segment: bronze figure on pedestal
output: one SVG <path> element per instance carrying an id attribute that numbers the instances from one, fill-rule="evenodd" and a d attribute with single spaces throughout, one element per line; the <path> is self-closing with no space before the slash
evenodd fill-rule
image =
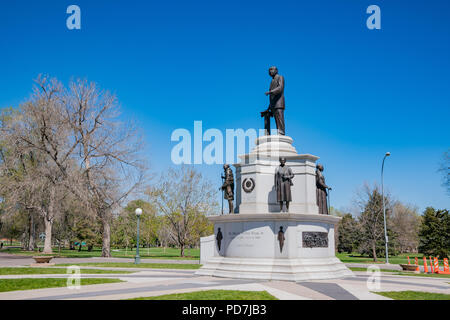
<path id="1" fill-rule="evenodd" d="M 285 135 L 285 129 L 284 112 L 285 108 L 284 87 L 284 77 L 278 74 L 278 70 L 277 67 L 273 66 L 269 68 L 269 74 L 272 78 L 269 91 L 268 90 L 265 94 L 270 96 L 270 101 L 268 109 L 262 112 L 261 113 L 261 117 L 264 117 L 264 126 L 266 135 L 270 135 L 270 118 L 274 117 L 275 119 L 278 135 Z"/>
<path id="2" fill-rule="evenodd" d="M 223 184 L 221 188 L 224 192 L 224 200 L 228 200 L 229 208 L 229 213 L 233 212 L 234 189 L 234 178 L 232 170 L 228 164 L 223 165 L 224 171 L 224 176 L 221 176 L 224 180 Z"/>
<path id="3" fill-rule="evenodd" d="M 280 229 L 278 233 L 278 238 L 277 236 L 279 243 L 280 249 L 280 253 L 282 253 L 283 248 L 285 240 L 285 238 L 283 228 L 284 227 L 280 226 Z"/>
<path id="4" fill-rule="evenodd" d="M 319 208 L 319 214 L 324 214 L 328 215 L 329 214 L 327 202 L 327 190 L 332 190 L 332 188 L 328 187 L 325 183 L 325 179 L 322 173 L 324 169 L 322 165 L 321 164 L 317 164 L 316 169 L 316 201 Z"/>
<path id="5" fill-rule="evenodd" d="M 293 184 L 292 179 L 295 178 L 291 168 L 286 165 L 286 158 L 283 157 L 279 159 L 281 165 L 276 169 L 275 176 L 275 187 L 277 195 L 277 200 L 280 205 L 280 212 L 284 211 L 283 210 L 283 203 L 287 204 L 286 205 L 286 212 L 290 211 L 289 210 L 289 202 L 292 202 L 291 187 Z"/>

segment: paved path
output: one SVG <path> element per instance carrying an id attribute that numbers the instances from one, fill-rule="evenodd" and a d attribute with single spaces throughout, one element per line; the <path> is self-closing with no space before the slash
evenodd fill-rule
<path id="1" fill-rule="evenodd" d="M 166 294 L 216 289 L 235 290 L 266 291 L 280 299 L 285 300 L 382 300 L 388 299 L 370 291 L 401 291 L 408 290 L 434 292 L 450 294 L 449 279 L 391 275 L 381 274 L 379 288 L 368 289 L 367 282 L 369 276 L 362 272 L 355 272 L 355 276 L 342 279 L 298 282 L 249 280 L 232 279 L 201 276 L 196 276 L 194 270 L 165 270 L 147 269 L 131 274 L 106 274 L 82 275 L 87 278 L 118 278 L 126 282 L 121 283 L 81 286 L 81 289 L 57 288 L 41 289 L 0 293 L 0 300 L 66 300 L 87 300 L 123 299 L 154 296 Z M 28 276 L 0 276 L 0 279 L 23 277 L 44 278 L 53 277 L 64 278 L 68 275 L 32 275 Z"/>
<path id="2" fill-rule="evenodd" d="M 57 264 L 66 264 L 71 263 L 75 264 L 82 263 L 92 263 L 115 262 L 134 262 L 134 259 L 130 258 L 112 258 L 90 257 L 85 258 L 55 258 L 50 262 Z M 22 256 L 6 253 L 0 252 L 0 267 L 27 266 L 35 262 L 31 256 Z M 149 259 L 141 258 L 141 263 L 160 263 L 183 264 L 199 264 L 199 260 L 191 260 L 169 259 Z"/>
<path id="3" fill-rule="evenodd" d="M 0 293 L 0 300 L 32 299 L 57 300 L 66 299 L 75 300 L 124 299 L 203 290 L 218 289 L 235 290 L 266 291 L 280 299 L 286 300 L 385 300 L 385 297 L 372 293 L 372 291 L 401 291 L 408 290 L 444 293 L 450 294 L 450 279 L 409 276 L 402 276 L 380 273 L 380 287 L 369 289 L 367 285 L 370 276 L 364 272 L 354 272 L 355 276 L 343 279 L 297 282 L 246 280 L 196 276 L 194 270 L 122 268 L 95 267 L 98 269 L 135 271 L 130 274 L 88 274 L 82 275 L 81 279 L 86 278 L 119 278 L 125 282 L 121 283 L 81 286 L 81 289 L 54 288 Z M 28 266 L 35 261 L 31 257 L 0 253 L 0 267 L 7 267 Z M 133 262 L 133 259 L 113 258 L 56 258 L 52 261 L 58 264 L 67 263 L 102 262 Z M 47 275 L 10 275 L 0 276 L 0 279 L 23 278 L 66 278 L 67 274 Z M 142 262 L 159 263 L 200 263 L 194 260 L 141 259 Z M 398 265 L 376 265 L 383 269 L 400 270 Z M 348 263 L 348 267 L 368 267 L 369 264 L 354 264 Z"/>

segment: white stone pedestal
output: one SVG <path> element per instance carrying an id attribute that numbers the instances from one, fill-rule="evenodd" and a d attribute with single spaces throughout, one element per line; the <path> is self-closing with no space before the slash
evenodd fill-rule
<path id="1" fill-rule="evenodd" d="M 274 135 L 259 137 L 256 141 L 256 145 L 250 154 L 240 156 L 241 162 L 234 165 L 236 169 L 235 197 L 236 201 L 235 214 L 215 216 L 209 218 L 214 224 L 214 236 L 201 239 L 201 262 L 203 266 L 195 273 L 199 275 L 253 279 L 302 281 L 306 280 L 340 278 L 354 275 L 335 255 L 334 229 L 340 218 L 326 215 L 319 215 L 316 200 L 315 163 L 318 157 L 307 154 L 299 154 L 292 145 L 293 141 L 291 137 Z M 276 169 L 279 165 L 279 157 L 286 157 L 286 163 L 294 173 L 293 184 L 291 188 L 292 198 L 288 213 L 280 213 L 280 207 L 277 202 L 274 179 Z M 280 243 L 280 231 L 283 231 L 284 241 L 282 249 Z M 223 238 L 219 243 L 218 239 L 219 229 Z"/>
<path id="2" fill-rule="evenodd" d="M 276 193 L 274 181 L 276 168 L 279 166 L 279 157 L 285 157 L 287 161 L 286 165 L 290 167 L 294 173 L 293 184 L 291 188 L 292 194 L 292 202 L 290 203 L 289 212 L 303 214 L 318 214 L 318 208 L 316 204 L 315 168 L 318 157 L 307 154 L 298 155 L 292 144 L 293 141 L 291 137 L 274 135 L 276 136 L 264 136 L 256 139 L 256 145 L 250 154 L 240 156 L 241 162 L 234 165 L 236 169 L 236 207 L 235 212 L 242 214 L 258 214 L 279 212 L 280 208 L 276 198 Z M 255 186 L 252 188 L 245 188 L 245 184 Z"/>
<path id="3" fill-rule="evenodd" d="M 214 245 L 214 255 L 205 261 L 202 268 L 197 271 L 196 275 L 205 275 L 249 279 L 284 280 L 297 281 L 338 278 L 352 276 L 352 272 L 335 257 L 334 238 L 334 228 L 339 219 L 333 216 L 277 213 L 279 214 L 235 214 L 211 217 L 210 220 L 214 222 L 214 234 L 216 238 Z M 284 243 L 282 249 L 277 238 L 281 227 L 284 232 Z M 219 247 L 217 239 L 219 228 L 223 236 Z M 322 236 L 319 241 L 312 241 L 312 237 Z"/>

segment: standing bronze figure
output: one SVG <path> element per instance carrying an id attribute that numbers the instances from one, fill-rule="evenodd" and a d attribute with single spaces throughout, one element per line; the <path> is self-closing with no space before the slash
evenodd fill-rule
<path id="1" fill-rule="evenodd" d="M 221 249 L 221 242 L 223 238 L 223 235 L 221 231 L 221 228 L 218 228 L 218 231 L 216 237 L 218 247 L 218 251 L 222 250 Z"/>
<path id="2" fill-rule="evenodd" d="M 289 210 L 289 204 L 292 200 L 291 191 L 291 186 L 293 186 L 292 178 L 295 178 L 291 168 L 286 165 L 286 158 L 279 158 L 280 164 L 275 173 L 275 187 L 277 194 L 277 200 L 280 205 L 280 212 L 284 211 L 283 210 L 283 203 L 287 204 L 286 205 L 286 212 L 290 211 Z"/>
<path id="3" fill-rule="evenodd" d="M 262 112 L 261 113 L 261 117 L 264 117 L 264 126 L 266 135 L 270 135 L 270 118 L 274 116 L 275 120 L 277 129 L 279 135 L 285 135 L 285 130 L 284 111 L 285 107 L 284 88 L 284 77 L 278 74 L 278 70 L 276 66 L 269 67 L 269 74 L 272 78 L 269 91 L 265 93 L 265 94 L 270 96 L 270 103 L 268 109 Z"/>
<path id="4" fill-rule="evenodd" d="M 224 192 L 224 199 L 228 200 L 229 208 L 229 213 L 233 212 L 234 189 L 234 178 L 232 170 L 228 164 L 223 165 L 224 171 L 224 177 L 223 175 L 224 180 L 223 184 L 221 188 Z"/>
<path id="5" fill-rule="evenodd" d="M 316 201 L 319 208 L 319 214 L 323 214 L 327 215 L 329 214 L 328 210 L 327 201 L 327 190 L 332 190 L 332 188 L 328 187 L 325 183 L 325 179 L 322 173 L 324 169 L 322 165 L 319 163 L 316 167 Z"/>
<path id="6" fill-rule="evenodd" d="M 284 227 L 280 226 L 280 229 L 278 233 L 278 238 L 277 236 L 279 243 L 280 248 L 280 252 L 281 254 L 283 249 L 285 238 L 283 228 Z"/>

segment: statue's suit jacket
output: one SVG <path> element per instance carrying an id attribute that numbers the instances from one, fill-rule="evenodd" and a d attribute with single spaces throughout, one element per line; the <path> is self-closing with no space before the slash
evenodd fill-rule
<path id="1" fill-rule="evenodd" d="M 272 79 L 270 86 L 270 91 L 273 91 L 273 94 L 270 95 L 270 103 L 269 108 L 272 109 L 285 109 L 284 85 L 284 77 L 278 74 Z"/>

